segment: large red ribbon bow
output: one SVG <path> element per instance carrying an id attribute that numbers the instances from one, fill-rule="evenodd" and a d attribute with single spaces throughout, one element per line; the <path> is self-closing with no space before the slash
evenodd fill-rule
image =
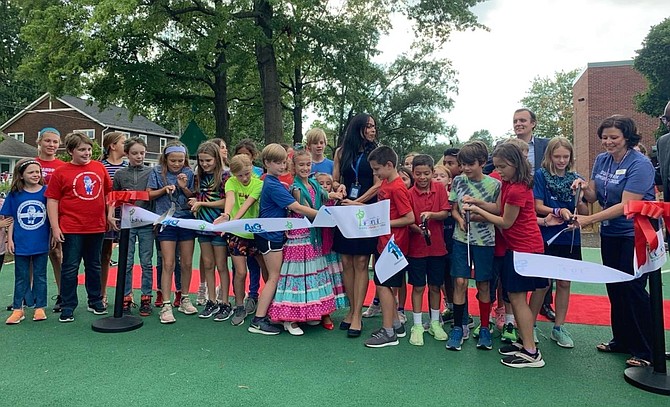
<path id="1" fill-rule="evenodd" d="M 653 201 L 628 201 L 624 206 L 624 213 L 628 219 L 633 218 L 634 222 L 635 240 L 635 249 L 638 268 L 646 262 L 647 257 L 646 250 L 648 244 L 651 251 L 656 250 L 659 244 L 657 232 L 651 224 L 650 219 L 658 219 L 663 218 L 665 224 L 667 225 L 670 220 L 670 203 Z"/>
<path id="2" fill-rule="evenodd" d="M 107 196 L 107 204 L 115 207 L 120 206 L 124 203 L 133 203 L 136 201 L 149 201 L 149 195 L 148 191 L 111 191 Z"/>

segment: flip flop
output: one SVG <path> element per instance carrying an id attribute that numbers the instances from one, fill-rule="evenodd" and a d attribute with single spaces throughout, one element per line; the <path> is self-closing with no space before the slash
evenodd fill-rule
<path id="1" fill-rule="evenodd" d="M 611 342 L 609 343 L 604 343 L 604 342 L 597 345 L 596 348 L 599 352 L 608 353 L 625 353 L 620 351 L 615 348 L 614 347 Z"/>
<path id="2" fill-rule="evenodd" d="M 647 367 L 652 366 L 652 363 L 646 360 L 634 356 L 626 360 L 626 365 L 629 367 Z"/>

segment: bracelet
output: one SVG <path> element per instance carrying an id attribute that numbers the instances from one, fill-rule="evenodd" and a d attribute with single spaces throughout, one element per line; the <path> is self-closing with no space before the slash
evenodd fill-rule
<path id="1" fill-rule="evenodd" d="M 546 216 L 544 219 L 543 217 L 543 221 L 544 227 L 548 227 L 547 222 Z"/>
<path id="2" fill-rule="evenodd" d="M 560 208 L 553 208 L 553 212 L 554 216 L 560 216 Z"/>

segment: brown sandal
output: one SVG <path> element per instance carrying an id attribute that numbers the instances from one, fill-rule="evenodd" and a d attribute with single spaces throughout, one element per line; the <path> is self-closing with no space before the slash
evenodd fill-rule
<path id="1" fill-rule="evenodd" d="M 626 360 L 626 365 L 629 367 L 648 367 L 652 366 L 652 363 L 646 360 L 634 356 Z"/>

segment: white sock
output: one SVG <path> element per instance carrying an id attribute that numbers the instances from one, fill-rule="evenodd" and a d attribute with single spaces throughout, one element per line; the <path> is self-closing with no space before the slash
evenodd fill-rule
<path id="1" fill-rule="evenodd" d="M 419 313 L 413 312 L 413 321 L 414 325 L 421 325 L 422 323 L 422 314 L 420 311 Z"/>
<path id="2" fill-rule="evenodd" d="M 432 309 L 431 307 L 430 312 L 430 318 L 431 322 L 434 321 L 439 321 L 439 319 L 440 311 L 436 309 Z"/>
<path id="3" fill-rule="evenodd" d="M 514 324 L 515 320 L 514 315 L 512 314 L 505 314 L 505 324 L 511 323 Z"/>

